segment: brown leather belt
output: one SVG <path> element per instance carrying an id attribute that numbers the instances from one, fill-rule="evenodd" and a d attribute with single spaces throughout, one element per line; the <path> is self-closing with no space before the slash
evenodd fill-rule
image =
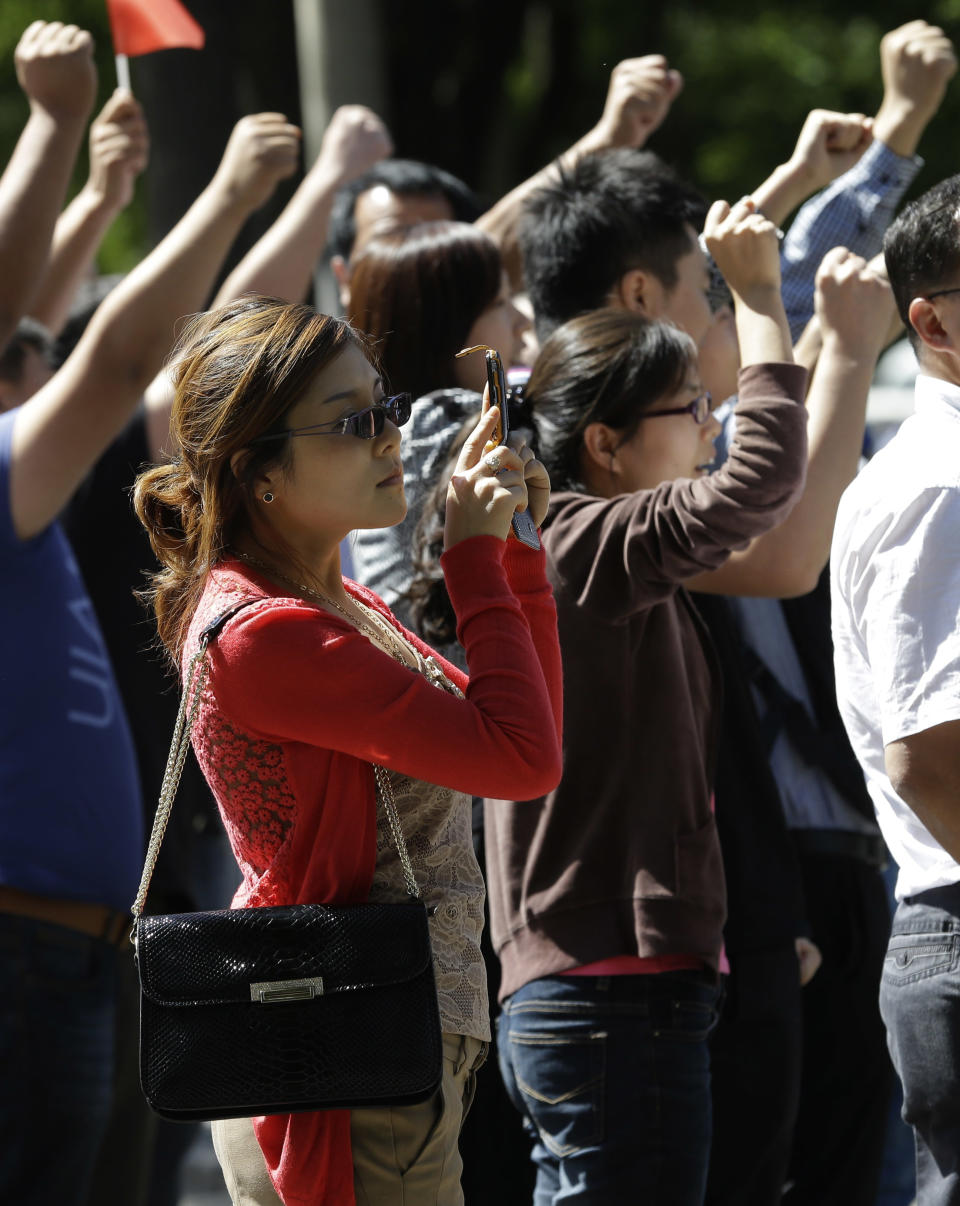
<path id="1" fill-rule="evenodd" d="M 112 945 L 121 945 L 130 933 L 131 921 L 129 914 L 121 913 L 104 906 L 85 902 L 50 898 L 22 891 L 8 886 L 0 885 L 0 912 L 58 925 L 103 940 Z"/>

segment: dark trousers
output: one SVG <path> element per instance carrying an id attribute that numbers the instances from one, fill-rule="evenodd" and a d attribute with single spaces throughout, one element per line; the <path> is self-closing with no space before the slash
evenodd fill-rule
<path id="1" fill-rule="evenodd" d="M 0 969 L 3 979 L 0 1012 L 0 1202 L 26 1206 L 81 1206 L 109 1113 L 114 1063 L 114 1022 L 117 949 L 103 941 L 61 926 L 0 913 Z"/>
<path id="2" fill-rule="evenodd" d="M 530 1158 L 532 1140 L 505 1089 L 498 1060 L 490 1057 L 477 1072 L 473 1102 L 461 1128 L 459 1146 L 463 1167 L 461 1179 L 465 1206 L 530 1206 L 534 1190 L 535 1170 Z M 480 944 L 486 970 L 491 1021 L 497 1017 L 501 967 L 490 940 L 489 900 L 485 905 L 485 921 Z M 480 868 L 485 874 L 483 800 L 475 798 L 473 804 L 473 835 L 474 847 Z"/>
<path id="3" fill-rule="evenodd" d="M 546 977 L 525 985 L 507 1000 L 498 1025 L 498 1049 L 505 1086 L 535 1137 L 532 1155 L 538 1171 L 533 1206 L 560 1206 L 568 1201 L 583 1206 L 637 1202 L 649 1206 L 702 1206 L 711 1132 L 708 1036 L 715 1021 L 719 988 L 694 971 L 647 975 Z"/>
<path id="4" fill-rule="evenodd" d="M 705 1202 L 710 1206 L 770 1206 L 779 1202 L 786 1177 L 800 1090 L 802 1026 L 801 988 L 793 939 L 776 947 L 732 954 L 725 1004 L 710 1043 L 714 1134 Z"/>
<path id="5" fill-rule="evenodd" d="M 783 1201 L 790 1206 L 871 1206 L 875 1199 L 882 1160 L 893 1074 L 877 999 L 890 922 L 882 871 L 852 857 L 802 854 L 800 862 L 812 938 L 822 952 L 822 966 L 803 992 L 803 1059 L 800 1104 L 795 1127 L 789 1189 Z"/>
<path id="6" fill-rule="evenodd" d="M 957 1206 L 960 1202 L 960 884 L 916 895 L 901 902 L 895 913 L 882 976 L 879 1005 L 887 1029 L 890 1052 L 904 1091 L 904 1119 L 914 1128 L 917 1152 L 917 1206 Z"/>
<path id="7" fill-rule="evenodd" d="M 466 1206 L 530 1206 L 534 1191 L 535 1170 L 530 1158 L 532 1141 L 506 1091 L 497 1058 L 489 1058 L 477 1072 L 473 1101 L 460 1132 L 459 1147 L 463 1165 L 461 1181 Z M 500 967 L 490 945 L 488 919 L 481 938 L 481 947 L 487 971 L 491 1018 L 495 1018 L 500 980 Z"/>

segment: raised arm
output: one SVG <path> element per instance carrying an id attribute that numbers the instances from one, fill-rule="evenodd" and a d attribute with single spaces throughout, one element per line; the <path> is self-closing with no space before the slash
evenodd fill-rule
<path id="1" fill-rule="evenodd" d="M 612 71 L 603 112 L 597 124 L 557 159 L 513 189 L 477 220 L 477 224 L 499 243 L 503 259 L 515 288 L 522 289 L 522 263 L 516 240 L 516 231 L 525 201 L 537 189 L 556 180 L 558 167 L 569 167 L 585 154 L 614 147 L 642 147 L 663 121 L 684 83 L 679 72 L 671 68 L 662 55 L 653 54 L 621 61 Z"/>
<path id="2" fill-rule="evenodd" d="M 392 143 L 386 126 L 372 110 L 360 105 L 346 105 L 336 110 L 325 132 L 317 159 L 278 219 L 230 274 L 219 290 L 214 305 L 218 305 L 250 291 L 300 302 L 308 291 L 314 268 L 327 242 L 327 225 L 334 195 L 340 187 L 361 175 L 392 152 Z"/>
<path id="3" fill-rule="evenodd" d="M 828 250 L 840 245 L 868 259 L 879 251 L 884 232 L 896 208 L 922 163 L 915 155 L 921 135 L 938 108 L 957 66 L 953 46 L 940 28 L 921 21 L 910 22 L 886 34 L 879 45 L 884 96 L 873 123 L 873 142 L 855 165 L 802 207 L 789 230 L 782 248 L 783 294 L 794 339 L 798 339 L 813 315 L 814 283 L 817 270 Z"/>
<path id="4" fill-rule="evenodd" d="M 96 74 L 92 56 L 93 43 L 89 34 L 76 26 L 36 21 L 28 27 L 15 50 L 16 76 L 30 104 L 30 115 L 0 182 L 0 348 L 10 339 L 20 318 L 26 314 L 44 270 L 57 217 L 61 209 L 96 91 Z"/>
<path id="5" fill-rule="evenodd" d="M 807 115 L 791 158 L 777 168 L 752 194 L 757 209 L 778 226 L 782 225 L 793 211 L 811 196 L 851 168 L 862 156 L 872 140 L 872 120 L 861 114 L 845 114 L 817 109 Z"/>
<path id="6" fill-rule="evenodd" d="M 55 517 L 91 465 L 122 426 L 172 344 L 178 319 L 202 305 L 213 277 L 246 218 L 268 198 L 278 181 L 294 171 L 299 147 L 299 130 L 276 113 L 243 118 L 234 130 L 215 177 L 179 223 L 142 263 L 106 297 L 65 366 L 17 414 L 12 446 L 11 507 L 15 531 L 24 540 L 42 531 Z"/>
<path id="7" fill-rule="evenodd" d="M 887 33 L 881 41 L 880 53 L 884 95 L 874 123 L 874 136 L 896 155 L 907 158 L 915 155 L 922 133 L 940 107 L 948 84 L 957 71 L 957 61 L 952 43 L 941 28 L 920 20 L 914 20 Z"/>
<path id="8" fill-rule="evenodd" d="M 756 212 L 749 198 L 731 208 L 719 201 L 710 209 L 705 226 L 706 241 L 733 293 L 742 358 L 737 432 L 725 464 L 716 473 L 694 478 L 680 477 L 653 488 L 607 498 L 576 495 L 552 521 L 545 537 L 554 572 L 579 605 L 601 618 L 616 621 L 662 600 L 682 585 L 701 580 L 726 561 L 732 551 L 783 521 L 801 493 L 806 465 L 806 417 L 802 402 L 807 374 L 790 361 L 790 341 L 778 288 L 779 272 L 776 234 L 771 223 Z"/>
<path id="9" fill-rule="evenodd" d="M 741 367 L 770 362 L 793 362 L 792 346 L 785 312 L 780 294 L 780 276 L 776 232 L 772 222 L 759 213 L 752 198 L 745 198 L 731 208 L 725 201 L 716 201 L 707 214 L 703 233 L 706 244 L 733 295 Z"/>
<path id="10" fill-rule="evenodd" d="M 542 553 L 509 549 L 508 535 L 514 509 L 528 504 L 539 519 L 550 494 L 544 477 L 523 449 L 498 447 L 492 455 L 483 453 L 498 418 L 494 409 L 482 417 L 462 448 L 448 490 L 443 568 L 470 670 L 469 682 L 452 673 L 466 688 L 462 700 L 428 684 L 424 677 L 392 658 L 345 620 L 296 603 L 271 600 L 263 609 L 248 608 L 226 627 L 211 655 L 211 680 L 223 711 L 246 730 L 353 754 L 427 781 L 437 781 L 478 796 L 533 798 L 554 789 L 561 773 L 559 724 L 560 661 L 555 616 Z M 337 684 L 335 690 L 317 690 L 317 683 Z M 521 584 L 526 607 L 510 582 Z"/>
<path id="11" fill-rule="evenodd" d="M 276 222 L 252 248 L 222 284 L 213 304 L 218 305 L 252 291 L 297 302 L 307 294 L 317 260 L 327 241 L 327 224 L 334 194 L 344 184 L 357 177 L 393 151 L 389 133 L 378 115 L 363 106 L 351 105 L 337 109 L 325 133 L 319 156 Z M 158 462 L 164 456 L 174 391 L 166 371 L 161 371 L 145 392 L 147 430 L 151 459 Z"/>
<path id="12" fill-rule="evenodd" d="M 783 597 L 804 594 L 813 589 L 827 561 L 840 495 L 855 475 L 862 446 L 868 391 L 877 360 L 896 312 L 890 287 L 874 266 L 840 247 L 827 254 L 818 274 L 816 306 L 824 342 L 807 397 L 809 455 L 805 491 L 783 524 L 755 540 L 746 550 L 734 553 L 721 568 L 690 583 L 691 589 L 723 594 Z"/>
<path id="13" fill-rule="evenodd" d="M 135 179 L 146 167 L 149 144 L 148 133 L 141 106 L 129 92 L 117 89 L 91 125 L 89 139 L 90 172 L 86 183 L 58 220 L 53 238 L 49 261 L 29 312 L 55 335 L 63 327 L 77 289 L 93 265 L 102 240 L 115 218 L 132 200 Z"/>

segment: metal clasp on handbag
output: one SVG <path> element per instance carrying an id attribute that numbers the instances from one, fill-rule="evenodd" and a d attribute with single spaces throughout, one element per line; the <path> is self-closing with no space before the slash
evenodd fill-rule
<path id="1" fill-rule="evenodd" d="M 250 983 L 251 1000 L 256 1003 L 266 1004 L 307 1000 L 323 994 L 323 981 L 321 976 L 304 979 Z"/>

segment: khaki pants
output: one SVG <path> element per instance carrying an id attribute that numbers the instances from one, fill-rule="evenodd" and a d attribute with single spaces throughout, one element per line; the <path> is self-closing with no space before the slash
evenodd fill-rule
<path id="1" fill-rule="evenodd" d="M 352 1111 L 351 1126 L 356 1206 L 462 1206 L 463 1198 L 460 1182 L 462 1167 L 458 1146 L 459 1131 L 473 1098 L 476 1072 L 486 1057 L 487 1045 L 471 1037 L 443 1034 L 443 1078 L 439 1090 L 424 1103 L 412 1106 L 360 1109 Z M 284 1206 L 272 1185 L 249 1118 L 213 1122 L 213 1143 L 234 1206 Z M 324 1202 L 318 1197 L 317 1206 L 341 1206 Z"/>

